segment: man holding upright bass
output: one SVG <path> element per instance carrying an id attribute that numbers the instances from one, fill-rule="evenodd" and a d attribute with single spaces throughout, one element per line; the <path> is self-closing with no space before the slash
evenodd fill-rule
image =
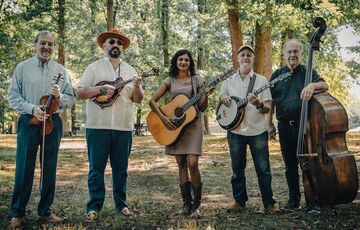
<path id="1" fill-rule="evenodd" d="M 241 123 L 227 132 L 227 136 L 230 152 L 233 174 L 231 180 L 233 195 L 235 202 L 228 208 L 234 211 L 238 211 L 245 208 L 245 204 L 248 199 L 246 188 L 245 167 L 246 169 L 246 153 L 247 145 L 249 145 L 255 166 L 262 198 L 265 213 L 274 214 L 279 211 L 275 206 L 271 184 L 272 177 L 270 169 L 267 126 L 265 120 L 265 115 L 270 109 L 271 96 L 269 88 L 265 90 L 256 96 L 252 93 L 252 88 L 257 89 L 266 85 L 268 82 L 265 77 L 255 73 L 252 68 L 255 52 L 250 46 L 241 46 L 238 51 L 237 55 L 240 66 L 239 70 L 231 77 L 224 81 L 221 88 L 220 95 L 220 102 L 226 106 L 230 106 L 231 103 L 237 103 L 230 98 L 233 96 L 240 98 L 247 98 L 249 103 L 245 107 L 245 109 Z"/>

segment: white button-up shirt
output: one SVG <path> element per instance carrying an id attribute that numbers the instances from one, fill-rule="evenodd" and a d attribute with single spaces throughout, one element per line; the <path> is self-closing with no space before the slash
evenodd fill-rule
<path id="1" fill-rule="evenodd" d="M 236 134 L 247 136 L 253 136 L 261 134 L 267 130 L 265 119 L 265 114 L 261 113 L 255 106 L 250 103 L 248 103 L 245 108 L 245 112 L 243 120 L 238 127 L 231 131 Z M 245 98 L 248 88 L 250 80 L 253 77 L 254 73 L 252 70 L 243 80 L 237 71 L 234 75 L 225 80 L 221 86 L 220 95 L 234 96 L 241 99 Z M 268 83 L 267 79 L 263 76 L 256 74 L 256 79 L 253 90 L 254 91 Z M 267 89 L 261 93 L 257 96 L 261 102 L 272 100 L 271 94 L 269 89 Z"/>
<path id="2" fill-rule="evenodd" d="M 120 95 L 112 105 L 111 107 L 106 107 L 102 109 L 91 100 L 87 100 L 86 105 L 86 128 L 118 130 L 123 131 L 132 131 L 134 127 L 134 110 L 132 98 L 133 84 L 131 81 L 120 91 Z M 115 81 L 119 74 L 123 81 L 126 81 L 138 75 L 135 69 L 125 62 L 121 61 L 120 67 L 114 69 L 107 56 L 100 59 L 92 63 L 87 67 L 78 83 L 78 87 L 92 87 L 102 81 Z M 118 73 L 120 68 L 120 74 Z"/>

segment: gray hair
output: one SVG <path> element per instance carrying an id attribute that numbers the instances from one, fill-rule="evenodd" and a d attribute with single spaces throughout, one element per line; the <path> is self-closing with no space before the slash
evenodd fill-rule
<path id="1" fill-rule="evenodd" d="M 303 51 L 303 44 L 298 40 L 299 39 L 293 38 L 288 40 L 284 43 L 283 48 L 283 53 L 285 57 L 286 46 L 290 43 L 295 43 L 299 46 L 301 54 Z"/>
<path id="2" fill-rule="evenodd" d="M 49 35 L 54 38 L 51 32 L 47 30 L 42 30 L 44 31 L 39 31 L 35 38 L 34 43 L 36 44 L 38 41 L 40 36 L 47 35 Z M 54 40 L 54 46 L 55 44 L 55 38 Z"/>

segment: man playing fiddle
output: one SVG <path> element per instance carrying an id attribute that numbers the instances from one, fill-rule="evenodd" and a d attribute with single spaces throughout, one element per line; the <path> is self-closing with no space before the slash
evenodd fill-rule
<path id="1" fill-rule="evenodd" d="M 75 98 L 72 89 L 70 76 L 66 69 L 60 64 L 50 59 L 54 53 L 55 42 L 53 36 L 49 31 L 40 31 L 35 38 L 35 47 L 36 55 L 22 62 L 16 66 L 9 89 L 8 100 L 11 107 L 16 110 L 19 114 L 17 133 L 16 169 L 14 189 L 11 204 L 11 212 L 10 229 L 21 229 L 25 219 L 26 207 L 31 193 L 33 182 L 37 151 L 39 146 L 44 145 L 44 151 L 40 158 L 40 162 L 43 162 L 42 169 L 40 199 L 38 206 L 38 214 L 44 221 L 55 222 L 62 221 L 50 209 L 54 199 L 56 176 L 57 159 L 62 133 L 62 124 L 59 114 L 66 108 L 70 108 L 74 102 Z M 53 129 L 45 138 L 45 142 L 42 143 L 43 138 L 42 125 L 30 125 L 30 120 L 34 117 L 40 121 L 44 119 L 50 119 L 49 115 L 38 105 L 40 98 L 45 95 L 51 95 L 60 102 L 58 107 L 51 117 Z M 62 75 L 58 84 L 53 84 L 53 76 Z"/>

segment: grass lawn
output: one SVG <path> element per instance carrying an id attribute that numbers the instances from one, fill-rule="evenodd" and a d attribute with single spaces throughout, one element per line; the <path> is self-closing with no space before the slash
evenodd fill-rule
<path id="1" fill-rule="evenodd" d="M 127 202 L 134 215 L 127 218 L 115 212 L 112 194 L 111 175 L 111 169 L 109 163 L 106 170 L 106 200 L 97 222 L 87 223 L 84 218 L 86 203 L 88 199 L 87 184 L 88 163 L 85 139 L 81 137 L 63 138 L 58 160 L 57 181 L 57 187 L 55 201 L 52 207 L 55 213 L 65 219 L 61 224 L 53 225 L 41 222 L 37 217 L 37 206 L 39 199 L 39 162 L 36 169 L 33 190 L 27 209 L 28 220 L 26 229 L 174 229 L 322 229 L 360 229 L 360 195 L 351 203 L 336 206 L 334 210 L 328 210 L 319 216 L 310 216 L 305 213 L 304 209 L 291 212 L 285 212 L 275 215 L 262 215 L 262 204 L 256 176 L 252 160 L 249 156 L 246 173 L 249 200 L 246 205 L 246 210 L 236 213 L 227 212 L 227 206 L 233 202 L 230 181 L 231 173 L 229 153 L 225 136 L 210 135 L 205 137 L 203 148 L 204 152 L 200 160 L 200 167 L 203 183 L 202 218 L 190 218 L 183 216 L 180 212 L 182 204 L 179 186 L 177 167 L 174 157 L 164 155 L 163 147 L 158 145 L 151 136 L 134 137 L 133 148 L 129 162 L 128 193 Z M 8 221 L 9 206 L 12 194 L 15 165 L 15 155 L 16 135 L 0 135 L 0 229 L 7 229 Z M 287 200 L 287 187 L 284 174 L 284 166 L 277 142 L 270 142 L 273 193 L 278 205 L 283 205 Z M 358 169 L 360 172 L 360 156 L 358 148 L 360 140 L 357 136 L 351 138 L 350 150 L 354 151 Z M 303 196 L 300 204 L 305 205 Z"/>

